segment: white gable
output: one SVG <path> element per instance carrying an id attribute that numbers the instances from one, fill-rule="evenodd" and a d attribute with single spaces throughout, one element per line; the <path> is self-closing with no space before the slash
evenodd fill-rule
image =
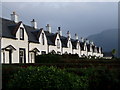
<path id="1" fill-rule="evenodd" d="M 44 30 L 42 30 L 40 34 L 39 39 L 40 44 L 42 44 L 43 46 L 43 37 L 44 39 L 44 45 L 48 45 L 47 44 L 47 38 L 44 32 Z"/>
<path id="2" fill-rule="evenodd" d="M 19 41 L 20 39 L 20 29 L 22 28 L 24 31 L 24 41 L 28 41 L 28 36 L 26 31 L 22 23 L 21 23 L 16 33 L 16 37 Z"/>

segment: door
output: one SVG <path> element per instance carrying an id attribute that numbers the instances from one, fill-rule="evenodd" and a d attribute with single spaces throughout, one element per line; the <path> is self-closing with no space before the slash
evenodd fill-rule
<path id="1" fill-rule="evenodd" d="M 12 50 L 10 50 L 9 53 L 9 62 L 11 65 L 12 61 Z"/>
<path id="2" fill-rule="evenodd" d="M 26 58 L 25 49 L 21 48 L 19 50 L 19 62 L 22 63 L 26 63 Z"/>
<path id="3" fill-rule="evenodd" d="M 34 63 L 35 61 L 35 53 L 33 52 L 30 53 L 31 56 L 30 59 L 31 57 L 30 62 L 30 63 Z"/>

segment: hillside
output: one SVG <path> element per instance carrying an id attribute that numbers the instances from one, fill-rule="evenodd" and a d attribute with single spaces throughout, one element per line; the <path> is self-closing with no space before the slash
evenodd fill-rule
<path id="1" fill-rule="evenodd" d="M 94 41 L 97 46 L 102 46 L 103 47 L 103 51 L 106 52 L 108 52 L 115 48 L 117 50 L 118 36 L 118 30 L 116 29 L 112 29 L 110 30 L 105 30 L 102 32 L 97 34 L 91 35 L 87 37 L 88 39 Z"/>

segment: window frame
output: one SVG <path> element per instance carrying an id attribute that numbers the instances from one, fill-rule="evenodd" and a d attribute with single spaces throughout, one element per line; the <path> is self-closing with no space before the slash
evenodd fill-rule
<path id="1" fill-rule="evenodd" d="M 45 42 L 44 33 L 42 33 L 42 45 L 45 45 Z"/>
<path id="2" fill-rule="evenodd" d="M 57 47 L 59 50 L 60 46 L 60 42 L 59 41 L 61 40 L 57 39 Z"/>
<path id="3" fill-rule="evenodd" d="M 20 27 L 20 40 L 24 40 L 24 28 Z"/>

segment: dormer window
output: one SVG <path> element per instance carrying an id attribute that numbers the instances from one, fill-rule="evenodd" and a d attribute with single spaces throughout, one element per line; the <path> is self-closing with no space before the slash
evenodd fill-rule
<path id="1" fill-rule="evenodd" d="M 20 28 L 20 40 L 24 40 L 24 29 L 22 28 Z"/>
<path id="2" fill-rule="evenodd" d="M 90 50 L 92 53 L 92 46 L 90 44 Z"/>
<path id="3" fill-rule="evenodd" d="M 42 44 L 44 45 L 45 44 L 44 41 L 44 33 L 42 33 Z"/>
<path id="4" fill-rule="evenodd" d="M 77 49 L 79 49 L 79 45 L 78 44 Z"/>
<path id="5" fill-rule="evenodd" d="M 77 49 L 79 49 L 79 43 L 77 43 Z"/>
<path id="6" fill-rule="evenodd" d="M 57 48 L 60 48 L 60 43 L 58 38 L 57 41 Z"/>
<path id="7" fill-rule="evenodd" d="M 84 46 L 84 50 L 86 51 L 86 46 Z"/>
<path id="8" fill-rule="evenodd" d="M 69 41 L 69 49 L 71 47 L 70 40 Z"/>

